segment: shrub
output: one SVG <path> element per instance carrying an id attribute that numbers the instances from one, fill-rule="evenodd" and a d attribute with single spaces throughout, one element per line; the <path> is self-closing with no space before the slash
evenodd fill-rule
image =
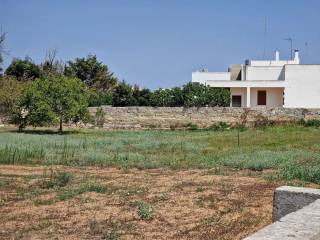
<path id="1" fill-rule="evenodd" d="M 101 128 L 102 128 L 105 122 L 105 117 L 106 113 L 104 111 L 101 107 L 99 107 L 96 112 L 95 117 L 95 121 L 97 126 Z"/>
<path id="2" fill-rule="evenodd" d="M 198 130 L 198 125 L 197 124 L 189 123 L 186 125 L 186 129 L 189 130 L 193 131 Z"/>
<path id="3" fill-rule="evenodd" d="M 272 126 L 275 124 L 274 121 L 269 120 L 265 117 L 260 116 L 254 123 L 254 127 L 257 128 L 261 128 L 263 129 L 267 127 Z"/>
<path id="4" fill-rule="evenodd" d="M 43 187 L 41 188 L 48 188 L 63 187 L 67 185 L 73 178 L 73 176 L 71 173 L 65 172 L 56 172 L 51 170 L 51 172 L 49 178 L 50 179 L 45 178 L 42 182 L 41 186 Z M 47 176 L 45 174 L 44 177 L 46 177 Z"/>
<path id="5" fill-rule="evenodd" d="M 151 220 L 153 218 L 154 212 L 153 206 L 150 204 L 144 203 L 146 202 L 140 201 L 142 202 L 138 202 L 138 214 L 141 219 L 146 220 Z"/>
<path id="6" fill-rule="evenodd" d="M 206 129 L 208 130 L 221 131 L 222 129 L 222 131 L 227 129 L 231 126 L 228 123 L 224 122 L 219 122 L 215 124 L 213 124 Z"/>
<path id="7" fill-rule="evenodd" d="M 304 121 L 304 126 L 309 127 L 320 127 L 320 120 L 316 119 L 309 119 L 311 120 Z"/>

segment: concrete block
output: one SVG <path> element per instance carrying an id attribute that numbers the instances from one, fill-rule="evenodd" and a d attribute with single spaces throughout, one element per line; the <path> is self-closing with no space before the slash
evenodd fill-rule
<path id="1" fill-rule="evenodd" d="M 320 190 L 317 189 L 298 187 L 283 186 L 276 189 L 274 193 L 273 206 L 273 222 L 277 221 L 289 213 L 294 212 L 298 210 L 320 198 Z"/>
<path id="2" fill-rule="evenodd" d="M 280 220 L 262 229 L 256 233 L 244 239 L 245 240 L 320 240 L 320 199 L 312 203 L 295 212 L 293 212 L 280 219 Z"/>

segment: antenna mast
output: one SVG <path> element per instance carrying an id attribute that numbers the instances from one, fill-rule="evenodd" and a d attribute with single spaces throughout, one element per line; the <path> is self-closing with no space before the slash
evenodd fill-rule
<path id="1" fill-rule="evenodd" d="M 264 47 L 263 54 L 263 58 L 266 59 L 266 44 L 267 30 L 267 16 L 265 16 L 264 19 Z"/>
<path id="2" fill-rule="evenodd" d="M 290 51 L 291 55 L 291 61 L 293 58 L 293 41 L 291 37 L 289 38 L 287 38 L 283 40 L 290 41 L 290 49 L 291 53 Z"/>

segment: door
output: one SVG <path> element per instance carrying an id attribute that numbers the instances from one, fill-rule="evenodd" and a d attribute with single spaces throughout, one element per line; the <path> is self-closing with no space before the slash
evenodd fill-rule
<path id="1" fill-rule="evenodd" d="M 241 99 L 241 95 L 233 95 L 232 98 L 232 107 L 241 107 L 241 101 L 242 103 Z"/>
<path id="2" fill-rule="evenodd" d="M 265 106 L 266 104 L 266 91 L 258 91 L 257 98 L 257 105 L 261 106 Z"/>

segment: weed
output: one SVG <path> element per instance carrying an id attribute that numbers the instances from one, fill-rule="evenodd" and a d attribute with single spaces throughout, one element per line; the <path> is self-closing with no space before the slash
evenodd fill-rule
<path id="1" fill-rule="evenodd" d="M 112 225 L 111 230 L 105 232 L 103 235 L 102 239 L 107 240 L 115 240 L 119 239 L 119 235 L 117 226 L 113 226 Z"/>
<path id="2" fill-rule="evenodd" d="M 138 217 L 139 215 L 140 219 L 145 220 L 151 220 L 153 218 L 154 214 L 154 207 L 150 204 L 146 203 L 142 201 L 141 201 L 139 202 L 138 203 Z"/>
<path id="3" fill-rule="evenodd" d="M 196 188 L 196 192 L 201 192 L 205 191 L 205 188 L 201 186 L 200 186 Z"/>
<path id="4" fill-rule="evenodd" d="M 88 192 L 94 192 L 104 194 L 110 191 L 109 190 L 109 189 L 99 184 L 97 184 L 87 183 L 77 188 L 73 189 L 68 188 L 58 195 L 58 197 L 60 201 L 64 201 L 72 198 L 78 195 Z"/>
<path id="5" fill-rule="evenodd" d="M 48 189 L 49 188 L 58 188 L 66 186 L 73 178 L 73 174 L 67 172 L 53 171 L 51 168 L 49 177 L 48 179 L 46 175 L 44 175 L 44 178 L 41 184 L 41 187 L 44 188 Z"/>

